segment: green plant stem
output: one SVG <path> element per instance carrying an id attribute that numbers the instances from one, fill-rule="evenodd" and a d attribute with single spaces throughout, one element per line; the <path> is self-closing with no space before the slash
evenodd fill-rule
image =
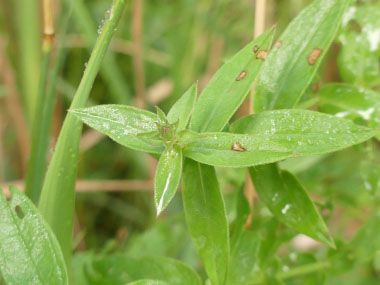
<path id="1" fill-rule="evenodd" d="M 74 115 L 69 113 L 65 119 L 56 146 L 51 162 L 48 168 L 39 203 L 39 209 L 46 220 L 49 223 L 57 237 L 62 249 L 67 267 L 70 268 L 72 231 L 74 214 L 75 198 L 75 185 L 79 147 L 79 142 L 82 128 L 82 124 Z M 90 57 L 89 61 L 70 108 L 77 108 L 84 107 L 101 64 L 111 40 L 114 31 L 125 7 L 126 0 L 115 0 L 111 8 L 110 16 L 105 22 L 101 33 L 98 38 Z"/>
<path id="2" fill-rule="evenodd" d="M 48 40 L 44 41 L 42 52 L 42 58 L 40 79 L 39 86 L 38 103 L 36 108 L 36 112 L 33 124 L 31 152 L 26 179 L 25 194 L 37 205 L 39 200 L 46 168 L 47 151 L 49 146 L 50 132 L 53 112 L 56 100 L 56 92 L 59 73 L 63 64 L 64 54 L 63 43 L 63 39 L 67 29 L 71 13 L 71 0 L 64 1 L 65 14 L 62 18 L 61 28 L 59 33 L 60 37 L 55 61 L 54 62 L 53 70 L 49 78 L 49 65 L 53 44 L 52 40 Z M 48 77 L 50 82 L 47 88 Z"/>
<path id="3" fill-rule="evenodd" d="M 282 280 L 284 280 L 303 275 L 309 274 L 326 269 L 330 266 L 330 262 L 317 262 L 315 263 L 298 266 L 285 272 L 281 272 L 276 274 L 276 278 Z M 257 280 L 256 282 L 251 283 L 252 285 L 257 284 L 261 284 L 265 281 L 261 280 Z"/>
<path id="4" fill-rule="evenodd" d="M 32 122 L 32 118 L 34 118 L 36 103 L 37 103 L 40 62 L 41 51 L 40 44 L 41 39 L 40 34 L 40 28 L 39 1 L 19 0 L 14 2 L 16 6 L 15 10 L 18 14 L 14 17 L 17 22 L 18 54 L 20 55 L 18 64 L 20 69 L 20 77 L 19 75 L 21 89 L 22 99 L 26 112 L 27 122 Z"/>
<path id="5" fill-rule="evenodd" d="M 38 96 L 38 105 L 37 103 L 32 130 L 32 134 L 31 138 L 32 142 L 31 147 L 31 152 L 28 167 L 26 178 L 26 183 L 25 194 L 36 204 L 38 203 L 40 192 L 42 186 L 46 163 L 46 150 L 49 138 L 49 127 L 45 130 L 47 126 L 50 126 L 50 122 L 47 121 L 44 115 L 48 99 L 46 96 L 46 86 L 48 74 L 51 52 L 51 45 L 44 45 L 42 56 L 40 78 Z"/>
<path id="6" fill-rule="evenodd" d="M 111 96 L 115 103 L 122 104 L 126 104 L 130 102 L 130 91 L 127 82 L 124 78 L 115 58 L 114 54 L 109 53 L 105 56 L 103 64 L 101 65 L 100 72 L 101 75 L 107 83 L 109 87 Z M 91 46 L 96 42 L 96 36 L 97 28 L 91 16 L 82 0 L 75 0 L 73 7 L 73 17 L 76 23 L 84 33 L 84 37 Z"/>
<path id="7" fill-rule="evenodd" d="M 330 264 L 329 262 L 315 262 L 317 263 L 308 264 L 296 267 L 292 269 L 285 272 L 281 272 L 276 275 L 279 279 L 283 280 L 291 278 L 302 275 L 304 275 L 316 272 L 327 268 Z"/>

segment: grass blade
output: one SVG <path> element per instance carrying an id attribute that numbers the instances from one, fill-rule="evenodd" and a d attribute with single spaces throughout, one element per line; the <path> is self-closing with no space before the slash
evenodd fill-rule
<path id="1" fill-rule="evenodd" d="M 44 183 L 39 204 L 39 209 L 46 220 L 50 225 L 55 233 L 60 244 L 65 258 L 66 264 L 70 265 L 72 229 L 74 213 L 75 197 L 75 185 L 80 136 L 82 128 L 82 122 L 73 115 L 69 113 L 66 117 L 58 139 L 53 157 L 48 169 Z M 125 7 L 126 0 L 115 0 L 112 6 L 110 16 L 105 22 L 103 29 L 96 43 L 81 81 L 73 101 L 71 105 L 71 109 L 84 107 L 99 69 L 112 37 L 114 31 Z"/>

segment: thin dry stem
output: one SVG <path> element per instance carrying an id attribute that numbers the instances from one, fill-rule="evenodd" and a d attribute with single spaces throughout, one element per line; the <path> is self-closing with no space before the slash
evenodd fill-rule
<path id="1" fill-rule="evenodd" d="M 255 19 L 254 34 L 254 38 L 256 38 L 264 32 L 265 28 L 266 4 L 266 0 L 256 0 L 255 11 Z M 253 208 L 254 202 L 256 195 L 255 189 L 251 179 L 250 178 L 249 173 L 247 173 L 246 183 L 245 186 L 244 193 L 247 198 L 251 208 Z M 254 85 L 251 90 L 250 96 L 245 100 L 244 105 L 244 112 L 247 112 L 243 115 L 253 114 L 253 100 L 255 85 Z M 248 217 L 245 227 L 248 228 L 250 227 L 252 220 L 252 212 Z"/>
<path id="2" fill-rule="evenodd" d="M 43 41 L 44 46 L 48 46 L 47 45 L 51 46 L 54 36 L 54 30 L 53 9 L 53 1 L 51 0 L 43 0 L 42 6 L 43 16 Z"/>
<path id="3" fill-rule="evenodd" d="M 76 192 L 84 193 L 99 192 L 106 192 L 129 191 L 153 191 L 153 180 L 78 180 L 76 183 Z M 20 191 L 24 191 L 24 180 L 17 180 L 9 182 L 1 183 L 0 182 L 0 186 L 7 197 L 9 197 L 9 187 L 13 186 L 17 187 Z"/>
<path id="4" fill-rule="evenodd" d="M 134 81 L 135 85 L 136 95 L 136 106 L 140 108 L 145 108 L 145 77 L 144 72 L 143 49 L 142 35 L 143 29 L 143 13 L 142 0 L 134 0 L 133 3 L 132 28 L 132 32 L 133 48 L 134 49 L 133 56 Z"/>
<path id="5" fill-rule="evenodd" d="M 20 158 L 21 167 L 22 171 L 22 175 L 26 173 L 27 166 L 30 146 L 27 126 L 25 121 L 21 103 L 18 96 L 14 73 L 12 68 L 8 60 L 4 46 L 4 42 L 0 41 L 0 78 L 1 80 L 7 88 L 7 95 L 4 99 L 7 112 L 8 112 L 15 129 Z"/>

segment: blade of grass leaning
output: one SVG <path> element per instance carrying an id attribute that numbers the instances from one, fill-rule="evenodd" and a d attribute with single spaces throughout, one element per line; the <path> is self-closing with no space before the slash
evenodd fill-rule
<path id="1" fill-rule="evenodd" d="M 268 55 L 267 59 L 263 66 L 255 88 L 254 105 L 255 112 L 260 112 L 265 110 L 293 108 L 297 103 L 310 83 L 336 34 L 344 13 L 347 7 L 349 0 L 317 0 L 305 9 L 291 22 L 275 44 L 273 48 Z"/>
<path id="2" fill-rule="evenodd" d="M 241 104 L 251 88 L 256 78 L 265 59 L 274 35 L 274 28 L 272 28 L 247 45 L 221 67 L 212 78 L 200 95 L 195 106 L 192 117 L 190 121 L 190 129 L 198 132 L 213 131 L 221 131 L 226 124 Z"/>
<path id="3" fill-rule="evenodd" d="M 62 249 L 65 259 L 67 265 L 70 266 L 72 229 L 74 216 L 75 194 L 75 182 L 76 178 L 79 143 L 82 127 L 82 122 L 75 117 L 73 114 L 68 113 L 63 124 L 50 165 L 49 165 L 43 187 L 39 204 L 40 211 L 55 233 Z M 112 5 L 110 14 L 105 23 L 92 52 L 87 66 L 71 106 L 72 109 L 77 108 L 84 107 L 99 69 L 112 37 L 114 31 L 121 16 L 126 4 L 126 0 L 115 0 Z"/>
<path id="4" fill-rule="evenodd" d="M 0 284 L 69 284 L 65 262 L 59 244 L 50 228 L 31 201 L 22 193 L 15 188 L 10 187 L 11 197 L 8 202 L 0 189 L 0 251 Z"/>
<path id="5" fill-rule="evenodd" d="M 99 72 L 104 79 L 106 81 L 110 91 L 110 95 L 115 103 L 122 104 L 126 104 L 130 102 L 131 97 L 130 90 L 120 68 L 119 67 L 115 56 L 112 52 L 105 55 L 105 56 Z M 91 47 L 96 41 L 96 37 L 97 33 L 101 32 L 102 28 L 97 28 L 97 26 L 90 14 L 89 11 L 82 0 L 75 0 L 73 4 L 73 19 L 80 29 L 84 34 L 83 34 L 89 47 L 89 51 L 91 51 Z M 110 14 L 110 10 L 106 10 L 106 18 Z"/>
<path id="6" fill-rule="evenodd" d="M 41 71 L 40 78 L 38 100 L 35 116 L 33 124 L 31 151 L 26 178 L 25 191 L 26 195 L 37 205 L 39 200 L 46 168 L 47 153 L 49 144 L 52 116 L 56 100 L 56 90 L 59 73 L 63 64 L 65 53 L 62 47 L 64 36 L 65 36 L 71 13 L 71 8 L 72 0 L 67 0 L 63 2 L 63 11 L 62 20 L 59 26 L 60 28 L 58 34 L 60 39 L 59 41 L 52 72 L 49 77 L 49 66 L 54 37 L 52 33 L 48 28 L 43 42 Z M 46 83 L 49 78 L 49 84 Z"/>

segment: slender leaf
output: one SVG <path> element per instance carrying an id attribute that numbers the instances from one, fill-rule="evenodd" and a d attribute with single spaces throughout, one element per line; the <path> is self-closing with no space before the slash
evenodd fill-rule
<path id="1" fill-rule="evenodd" d="M 310 83 L 318 68 L 331 43 L 334 38 L 349 0 L 316 0 L 299 14 L 288 26 L 270 52 L 261 72 L 255 89 L 254 106 L 256 112 L 260 112 L 266 110 L 291 108 L 295 106 Z"/>
<path id="2" fill-rule="evenodd" d="M 56 100 L 56 93 L 57 83 L 66 53 L 63 48 L 63 44 L 69 22 L 71 16 L 72 0 L 63 1 L 62 9 L 64 12 L 61 16 L 62 19 L 59 23 L 59 34 L 58 48 L 56 53 L 52 72 L 49 78 L 49 84 L 47 87 L 48 74 L 48 66 L 50 59 L 53 43 L 47 44 L 43 43 L 42 55 L 42 59 L 39 91 L 35 115 L 33 122 L 33 129 L 31 138 L 32 142 L 25 185 L 25 194 L 37 205 L 39 200 L 47 165 L 47 155 L 49 146 L 51 126 L 54 108 Z"/>
<path id="3" fill-rule="evenodd" d="M 159 256 L 138 258 L 134 258 L 121 254 L 114 254 L 100 259 L 93 262 L 91 268 L 88 269 L 88 278 L 91 284 L 123 285 L 129 282 L 137 281 L 143 279 L 151 279 L 162 282 L 166 282 L 169 284 L 179 284 L 200 285 L 201 283 L 199 276 L 189 267 L 181 262 L 171 258 Z M 145 285 L 150 283 L 141 283 Z"/>
<path id="4" fill-rule="evenodd" d="M 56 146 L 55 151 L 50 164 L 48 168 L 44 183 L 39 204 L 39 209 L 42 214 L 55 233 L 62 249 L 67 266 L 70 266 L 71 252 L 71 243 L 74 213 L 75 195 L 75 184 L 79 147 L 79 143 L 82 127 L 82 122 L 73 115 L 69 113 L 65 119 Z M 110 16 L 105 22 L 101 33 L 96 43 L 73 101 L 71 105 L 71 109 L 79 108 L 84 106 L 88 97 L 103 58 L 111 40 L 112 36 L 126 4 L 126 0 L 115 0 L 112 5 Z"/>
<path id="5" fill-rule="evenodd" d="M 252 86 L 257 75 L 260 69 L 270 45 L 274 34 L 273 28 L 260 36 L 241 50 L 229 61 L 222 66 L 213 77 L 201 94 L 196 104 L 190 123 L 190 128 L 195 131 L 199 132 L 212 131 L 221 131 L 225 125 L 243 101 Z"/>
<path id="6" fill-rule="evenodd" d="M 332 83 L 324 86 L 319 90 L 321 107 L 319 107 L 321 111 L 329 113 L 341 118 L 345 117 L 354 119 L 359 117 L 368 122 L 368 125 L 372 127 L 380 127 L 380 93 L 372 90 L 352 85 L 339 83 Z"/>
<path id="7" fill-rule="evenodd" d="M 262 136 L 258 136 L 242 134 L 220 133 L 203 133 L 199 134 L 191 131 L 182 132 L 181 141 L 185 156 L 202 163 L 216 166 L 229 167 L 243 167 L 269 163 L 278 161 L 296 155 L 296 153 L 283 146 L 279 143 L 267 140 Z"/>
<path id="8" fill-rule="evenodd" d="M 196 101 L 197 95 L 197 84 L 193 84 L 182 96 L 172 107 L 169 112 L 167 116 L 169 123 L 173 124 L 178 121 L 177 132 L 185 129 L 188 123 L 194 107 Z"/>
<path id="9" fill-rule="evenodd" d="M 189 159 L 185 159 L 183 170 L 183 180 L 182 184 L 183 190 L 183 198 L 185 214 L 192 238 L 196 248 L 204 264 L 207 273 L 213 284 L 223 284 L 226 277 L 229 257 L 229 234 L 225 208 L 222 195 L 220 191 L 214 168 L 206 165 L 201 164 Z"/>
<path id="10" fill-rule="evenodd" d="M 10 202 L 6 200 L 1 189 L 0 190 L 0 270 L 1 276 L 7 284 L 68 284 L 68 278 L 65 263 L 62 252 L 56 239 L 52 231 L 33 204 L 26 196 L 15 189 L 11 187 L 11 197 Z"/>
<path id="11" fill-rule="evenodd" d="M 280 171 L 275 164 L 271 164 L 263 166 L 250 168 L 249 171 L 260 199 L 278 219 L 291 228 L 297 231 L 305 234 L 315 239 L 334 247 L 334 243 L 330 236 L 322 218 L 302 186 L 293 175 L 285 171 Z"/>
<path id="12" fill-rule="evenodd" d="M 100 75 L 104 78 L 110 91 L 110 96 L 115 104 L 126 104 L 130 102 L 131 94 L 130 89 L 121 69 L 114 53 L 107 53 L 99 71 Z M 95 45 L 97 33 L 101 32 L 102 28 L 97 26 L 89 11 L 89 7 L 86 7 L 87 3 L 82 0 L 75 0 L 73 7 L 73 19 L 76 25 L 82 33 L 89 47 Z M 110 9 L 105 13 L 110 16 Z M 90 47 L 88 51 L 91 51 Z"/>
<path id="13" fill-rule="evenodd" d="M 240 187 L 242 188 L 237 191 L 236 192 L 236 216 L 235 220 L 233 224 L 233 229 L 231 239 L 231 248 L 234 248 L 235 244 L 244 230 L 244 227 L 247 221 L 249 215 L 251 211 L 249 203 L 245 195 L 244 194 L 244 187 Z"/>
<path id="14" fill-rule="evenodd" d="M 161 153 L 164 149 L 163 143 L 159 139 L 155 139 L 151 137 L 137 136 L 140 134 L 155 132 L 157 131 L 157 118 L 156 114 L 129 106 L 121 105 L 100 105 L 94 107 L 75 109 L 69 111 L 85 123 L 98 131 L 107 135 L 116 142 L 133 149 L 153 153 Z"/>
<path id="15" fill-rule="evenodd" d="M 269 111 L 245 117 L 234 122 L 231 127 L 232 131 L 236 133 L 244 133 L 263 137 L 269 142 L 281 145 L 301 155 L 309 155 L 326 153 L 335 151 L 360 143 L 369 139 L 380 132 L 377 130 L 371 129 L 357 125 L 350 121 L 322 113 L 305 110 L 281 110 Z"/>
<path id="16" fill-rule="evenodd" d="M 353 251 L 356 260 L 360 262 L 367 262 L 372 259 L 375 255 L 380 249 L 380 240 L 377 238 L 380 234 L 380 230 L 379 226 L 380 220 L 380 213 L 375 211 L 369 219 L 358 231 L 350 243 L 350 247 Z"/>
<path id="17" fill-rule="evenodd" d="M 154 184 L 155 198 L 156 207 L 158 215 L 165 209 L 171 200 L 174 196 L 179 185 L 182 169 L 182 150 L 176 147 L 172 147 L 165 150 L 162 154 L 159 160 L 157 167 Z"/>
<path id="18" fill-rule="evenodd" d="M 255 281 L 260 278 L 262 274 L 260 269 L 259 254 L 260 244 L 261 238 L 257 232 L 249 231 L 243 231 L 234 247 L 232 251 L 227 281 L 226 284 L 234 285 L 237 284 L 252 284 L 252 281 Z"/>

